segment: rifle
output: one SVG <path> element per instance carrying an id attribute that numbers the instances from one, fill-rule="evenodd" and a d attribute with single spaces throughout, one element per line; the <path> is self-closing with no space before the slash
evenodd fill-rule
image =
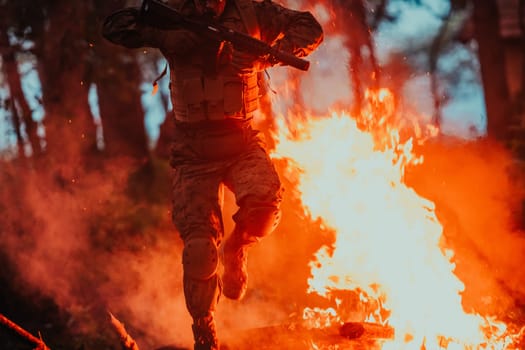
<path id="1" fill-rule="evenodd" d="M 273 47 L 262 41 L 245 34 L 226 27 L 220 24 L 209 21 L 203 21 L 185 16 L 177 10 L 157 0 L 143 0 L 140 12 L 142 18 L 148 17 L 148 24 L 152 18 L 162 23 L 170 23 L 171 28 L 181 27 L 206 36 L 213 40 L 230 42 L 237 50 L 249 53 L 254 54 L 260 57 L 268 55 L 271 59 L 307 72 L 309 65 L 309 61 L 299 58 L 290 53 L 284 52 Z"/>

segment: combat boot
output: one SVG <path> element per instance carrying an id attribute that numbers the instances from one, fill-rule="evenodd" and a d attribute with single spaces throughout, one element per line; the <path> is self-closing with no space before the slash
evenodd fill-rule
<path id="1" fill-rule="evenodd" d="M 215 323 L 212 315 L 204 317 L 195 319 L 192 328 L 195 342 L 194 346 L 194 350 L 219 350 L 219 344 L 216 333 Z"/>
<path id="2" fill-rule="evenodd" d="M 251 244 L 247 242 L 243 244 L 243 240 L 236 234 L 232 234 L 224 243 L 221 250 L 221 257 L 224 268 L 224 272 L 222 278 L 223 289 L 222 291 L 224 296 L 230 299 L 239 300 L 243 298 L 247 289 L 248 274 L 247 267 L 247 252 L 248 248 Z"/>

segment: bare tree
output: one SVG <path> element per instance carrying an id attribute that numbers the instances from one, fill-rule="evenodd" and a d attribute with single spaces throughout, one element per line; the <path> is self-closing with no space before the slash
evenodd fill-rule
<path id="1" fill-rule="evenodd" d="M 458 11 L 464 11 L 467 5 L 468 0 L 452 0 L 448 11 L 442 19 L 442 24 L 430 46 L 429 57 L 429 68 L 431 83 L 431 91 L 434 103 L 434 111 L 432 119 L 433 125 L 440 126 L 442 118 L 442 103 L 443 97 L 440 90 L 438 71 L 438 61 L 443 49 L 450 41 L 455 33 L 456 25 L 455 18 Z"/>
<path id="2" fill-rule="evenodd" d="M 88 98 L 88 88 L 85 83 L 85 58 L 89 48 L 84 38 L 86 21 L 85 17 L 87 2 L 78 3 L 62 0 L 58 0 L 48 4 L 44 9 L 45 21 L 35 22 L 33 28 L 38 36 L 35 41 L 35 53 L 37 60 L 37 68 L 42 88 L 42 100 L 45 116 L 47 152 L 53 154 L 53 157 L 66 157 L 63 159 L 76 159 L 85 150 L 92 146 L 95 142 L 95 128 L 89 111 Z"/>
<path id="3" fill-rule="evenodd" d="M 370 86 L 377 86 L 379 79 L 380 71 L 378 66 L 374 48 L 372 34 L 368 22 L 364 0 L 331 0 L 336 14 L 336 26 L 338 31 L 343 32 L 346 37 L 345 44 L 349 51 L 350 55 L 349 63 L 350 77 L 352 84 L 354 96 L 354 114 L 357 115 L 361 112 L 365 89 Z M 386 1 L 381 4 L 386 7 Z"/>
<path id="4" fill-rule="evenodd" d="M 17 140 L 19 155 L 23 157 L 26 140 L 22 134 L 22 127 L 25 127 L 26 134 L 33 153 L 40 153 L 40 146 L 37 134 L 37 127 L 35 122 L 32 118 L 32 111 L 22 89 L 21 78 L 16 57 L 16 52 L 21 49 L 14 46 L 10 43 L 8 35 L 10 25 L 9 20 L 10 16 L 0 17 L 0 43 L 2 62 L 2 70 L 5 76 L 10 95 L 8 107 L 11 111 L 13 127 L 17 136 Z M 8 7 L 7 2 L 0 7 L 6 14 L 12 14 L 12 7 Z"/>
<path id="5" fill-rule="evenodd" d="M 519 26 L 521 34 L 521 49 L 522 47 L 521 54 L 522 58 L 521 75 L 521 90 L 519 95 L 519 100 L 520 104 L 519 109 L 524 124 L 525 122 L 525 0 L 520 0 L 519 3 L 518 15 L 519 17 Z"/>
<path id="6" fill-rule="evenodd" d="M 92 75 L 92 81 L 97 85 L 98 98 L 106 148 L 104 153 L 109 156 L 122 155 L 127 155 L 137 159 L 148 157 L 148 148 L 147 137 L 144 122 L 144 112 L 141 102 L 142 91 L 140 90 L 143 77 L 137 55 L 145 55 L 143 50 L 129 50 L 107 42 L 101 35 L 100 31 L 101 25 L 105 17 L 115 10 L 123 7 L 126 2 L 121 0 L 110 2 L 98 0 L 93 0 L 92 25 L 89 35 L 90 40 L 93 44 L 93 54 L 89 62 Z M 153 59 L 159 56 L 152 53 L 150 57 Z"/>
<path id="7" fill-rule="evenodd" d="M 483 1 L 473 1 L 474 7 L 474 33 L 478 46 L 478 53 L 481 70 L 481 74 L 487 114 L 487 130 L 488 136 L 498 139 L 505 139 L 506 128 L 510 119 L 510 111 L 509 100 L 510 96 L 506 78 L 506 72 L 503 46 L 500 34 L 499 15 L 499 10 L 496 0 L 487 0 Z"/>

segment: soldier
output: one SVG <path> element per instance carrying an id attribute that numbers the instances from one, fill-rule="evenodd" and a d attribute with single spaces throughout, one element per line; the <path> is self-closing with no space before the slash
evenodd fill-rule
<path id="1" fill-rule="evenodd" d="M 214 320 L 214 312 L 220 295 L 237 300 L 244 296 L 247 286 L 247 249 L 275 229 L 280 219 L 280 203 L 282 199 L 282 188 L 279 178 L 257 131 L 252 128 L 252 117 L 258 108 L 259 88 L 258 72 L 279 63 L 268 57 L 259 57 L 237 50 L 228 43 L 220 43 L 185 29 L 175 27 L 152 18 L 144 18 L 138 8 L 126 8 L 109 16 L 104 23 L 103 34 L 109 41 L 130 48 L 149 47 L 158 48 L 168 61 L 170 70 L 170 89 L 175 121 L 174 139 L 170 161 L 174 173 L 173 188 L 173 221 L 183 240 L 183 286 L 187 308 L 193 319 L 194 349 L 219 349 Z M 246 33 L 279 49 L 299 57 L 304 57 L 317 47 L 323 39 L 322 28 L 310 13 L 288 9 L 269 0 L 260 1 L 244 0 L 169 0 L 168 5 L 193 18 L 209 19 L 234 30 Z M 234 193 L 239 210 L 234 214 L 235 228 L 221 246 L 223 231 L 220 191 L 223 184 Z M 219 260 L 223 262 L 224 272 L 220 279 L 218 275 Z"/>

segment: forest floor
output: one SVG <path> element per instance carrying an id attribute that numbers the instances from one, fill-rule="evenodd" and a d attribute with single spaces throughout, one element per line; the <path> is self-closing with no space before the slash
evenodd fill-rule
<path id="1" fill-rule="evenodd" d="M 38 295 L 22 295 L 12 290 L 4 279 L 1 291 L 0 308 L 5 316 L 22 328 L 38 338 L 43 339 L 45 344 L 52 350 L 117 350 L 130 349 L 122 346 L 108 322 L 107 326 L 108 332 L 93 334 L 80 334 L 72 330 L 68 322 L 68 317 L 50 300 Z M 262 350 L 285 349 L 311 349 L 314 343 L 317 349 L 364 350 L 381 350 L 382 337 L 376 338 L 364 335 L 355 339 L 348 339 L 339 333 L 337 329 L 329 328 L 315 331 L 299 328 L 290 328 L 285 325 L 242 330 L 237 333 L 230 333 L 226 338 L 221 340 L 221 349 L 226 350 L 258 349 Z M 30 341 L 9 327 L 0 323 L 0 350 L 16 350 L 45 349 L 37 347 L 37 343 Z M 190 349 L 175 345 L 166 345 L 154 350 L 188 350 Z M 509 349 L 517 350 L 525 348 L 525 335 Z M 525 305 L 520 312 L 525 316 Z M 525 317 L 522 321 L 522 326 L 525 327 Z"/>

